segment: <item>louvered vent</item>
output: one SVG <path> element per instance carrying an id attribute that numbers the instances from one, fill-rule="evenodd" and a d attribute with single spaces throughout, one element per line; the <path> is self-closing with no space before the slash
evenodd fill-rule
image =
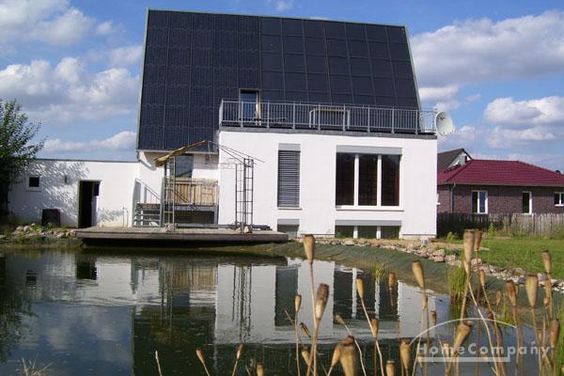
<path id="1" fill-rule="evenodd" d="M 288 151 L 280 150 L 278 154 L 278 207 L 299 207 L 300 160 L 300 151 Z"/>

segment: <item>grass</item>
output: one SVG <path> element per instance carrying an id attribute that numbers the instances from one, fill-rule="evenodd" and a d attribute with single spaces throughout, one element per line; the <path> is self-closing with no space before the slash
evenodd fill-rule
<path id="1" fill-rule="evenodd" d="M 490 250 L 480 252 L 480 256 L 484 262 L 494 265 L 509 268 L 515 268 L 519 267 L 529 272 L 543 272 L 544 270 L 542 259 L 540 256 L 543 250 L 548 250 L 552 253 L 553 267 L 552 277 L 561 279 L 564 278 L 564 239 L 549 239 L 537 238 L 515 237 L 502 238 L 484 239 L 481 246 Z"/>

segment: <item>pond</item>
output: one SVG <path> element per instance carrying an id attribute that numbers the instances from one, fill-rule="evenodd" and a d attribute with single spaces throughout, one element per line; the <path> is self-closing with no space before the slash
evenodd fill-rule
<path id="1" fill-rule="evenodd" d="M 0 260 L 0 375 L 20 374 L 23 359 L 39 368 L 46 367 L 47 375 L 158 375 L 154 352 L 158 350 L 163 375 L 204 374 L 195 352 L 198 347 L 204 350 L 211 373 L 215 375 L 231 374 L 236 348 L 240 342 L 247 346 L 238 374 L 247 374 L 245 366 L 257 361 L 264 363 L 268 375 L 297 374 L 295 364 L 295 331 L 289 316 L 293 316 L 295 294 L 303 295 L 303 304 L 298 320 L 313 329 L 308 263 L 300 259 L 277 257 L 189 254 L 124 254 L 92 251 L 84 252 L 47 250 L 5 252 Z M 380 318 L 380 335 L 383 357 L 398 360 L 398 338 L 417 338 L 425 324 L 421 308 L 421 290 L 400 281 L 390 290 L 387 277 L 377 278 L 373 272 L 322 261 L 315 261 L 315 283 L 327 283 L 330 289 L 328 304 L 320 327 L 320 364 L 329 365 L 334 345 L 348 334 L 346 329 L 333 320 L 338 313 L 343 317 L 361 345 L 369 372 L 373 373 L 372 337 L 355 290 L 355 278 L 362 277 L 365 281 L 368 311 Z M 429 308 L 436 311 L 440 322 L 454 316 L 447 296 L 430 292 Z M 431 331 L 433 338 L 448 340 L 452 334 L 452 326 L 445 326 Z M 444 373 L 443 364 L 430 365 Z M 488 370 L 487 363 L 479 366 Z M 509 334 L 508 343 L 514 341 Z"/>

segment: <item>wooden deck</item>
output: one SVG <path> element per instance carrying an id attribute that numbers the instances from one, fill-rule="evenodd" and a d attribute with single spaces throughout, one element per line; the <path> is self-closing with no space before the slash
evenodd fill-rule
<path id="1" fill-rule="evenodd" d="M 221 228 L 195 228 L 177 229 L 173 231 L 169 231 L 165 228 L 135 228 L 91 227 L 77 230 L 75 234 L 80 239 L 87 245 L 121 245 L 119 244 L 135 245 L 141 247 L 153 247 L 162 245 L 171 246 L 185 246 L 192 243 L 197 244 L 221 244 L 225 245 L 232 244 L 285 242 L 289 240 L 286 233 L 271 231 L 257 230 L 252 233 L 248 233 L 244 234 L 236 230 Z"/>

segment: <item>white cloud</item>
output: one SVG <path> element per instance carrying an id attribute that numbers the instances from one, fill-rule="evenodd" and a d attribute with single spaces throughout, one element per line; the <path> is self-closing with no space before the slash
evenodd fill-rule
<path id="1" fill-rule="evenodd" d="M 101 23 L 96 27 L 96 33 L 100 35 L 106 35 L 111 33 L 115 31 L 115 27 L 113 23 L 110 21 L 106 21 Z"/>
<path id="2" fill-rule="evenodd" d="M 139 45 L 130 46 L 117 48 L 110 51 L 109 56 L 111 66 L 119 66 L 124 67 L 137 64 L 139 63 L 143 54 L 143 46 Z"/>
<path id="3" fill-rule="evenodd" d="M 69 0 L 3 0 L 0 4 L 0 45 L 14 45 L 26 40 L 42 42 L 53 45 L 62 46 L 75 44 L 80 41 L 91 31 L 96 27 L 96 20 L 87 16 L 80 10 L 71 6 Z M 97 28 L 107 29 L 103 22 Z"/>
<path id="4" fill-rule="evenodd" d="M 457 129 L 451 134 L 447 136 L 439 136 L 438 140 L 442 147 L 463 147 L 468 148 L 472 144 L 473 144 L 480 132 L 475 126 L 469 125 L 463 125 Z"/>
<path id="5" fill-rule="evenodd" d="M 96 120 L 105 119 L 115 116 L 135 113 L 137 106 L 139 78 L 132 75 L 130 71 L 124 68 L 111 68 L 91 74 L 86 73 L 84 64 L 78 58 L 64 57 L 55 67 L 45 60 L 36 60 L 28 64 L 13 64 L 0 71 L 0 97 L 9 99 L 14 98 L 18 100 L 32 119 L 46 123 L 54 123 L 67 122 L 78 120 Z"/>
<path id="6" fill-rule="evenodd" d="M 275 8 L 277 12 L 284 12 L 289 10 L 293 8 L 293 6 L 294 0 L 278 0 L 272 1 L 274 0 L 268 0 L 269 5 L 270 4 L 274 4 Z"/>
<path id="7" fill-rule="evenodd" d="M 136 133 L 131 131 L 122 131 L 108 138 L 100 140 L 94 140 L 86 142 L 72 141 L 66 141 L 59 139 L 49 139 L 45 142 L 43 151 L 46 153 L 65 152 L 80 152 L 103 151 L 129 151 L 135 149 Z"/>
<path id="8" fill-rule="evenodd" d="M 516 101 L 512 98 L 498 98 L 488 104 L 484 114 L 486 119 L 495 124 L 499 124 L 508 126 L 537 125 L 564 124 L 564 97 L 551 96 L 538 99 Z"/>
<path id="9" fill-rule="evenodd" d="M 491 147 L 498 148 L 509 148 L 518 145 L 528 144 L 532 142 L 547 141 L 556 139 L 555 134 L 549 129 L 542 127 L 527 128 L 523 130 L 513 129 L 506 129 L 502 127 L 495 127 L 488 137 L 487 142 Z"/>
<path id="10" fill-rule="evenodd" d="M 455 97 L 458 92 L 459 88 L 454 85 L 446 85 L 448 86 L 427 87 L 423 87 L 419 89 L 419 95 L 422 102 L 433 102 L 449 100 L 454 97 Z"/>
<path id="11" fill-rule="evenodd" d="M 513 18 L 495 22 L 487 18 L 463 21 L 443 27 L 435 31 L 415 35 L 411 40 L 415 67 L 418 77 L 422 99 L 431 101 L 436 97 L 455 95 L 458 88 L 464 85 L 486 82 L 493 80 L 526 78 L 555 73 L 564 72 L 564 11 L 550 11 L 539 15 Z M 443 101 L 451 98 L 437 98 Z"/>

